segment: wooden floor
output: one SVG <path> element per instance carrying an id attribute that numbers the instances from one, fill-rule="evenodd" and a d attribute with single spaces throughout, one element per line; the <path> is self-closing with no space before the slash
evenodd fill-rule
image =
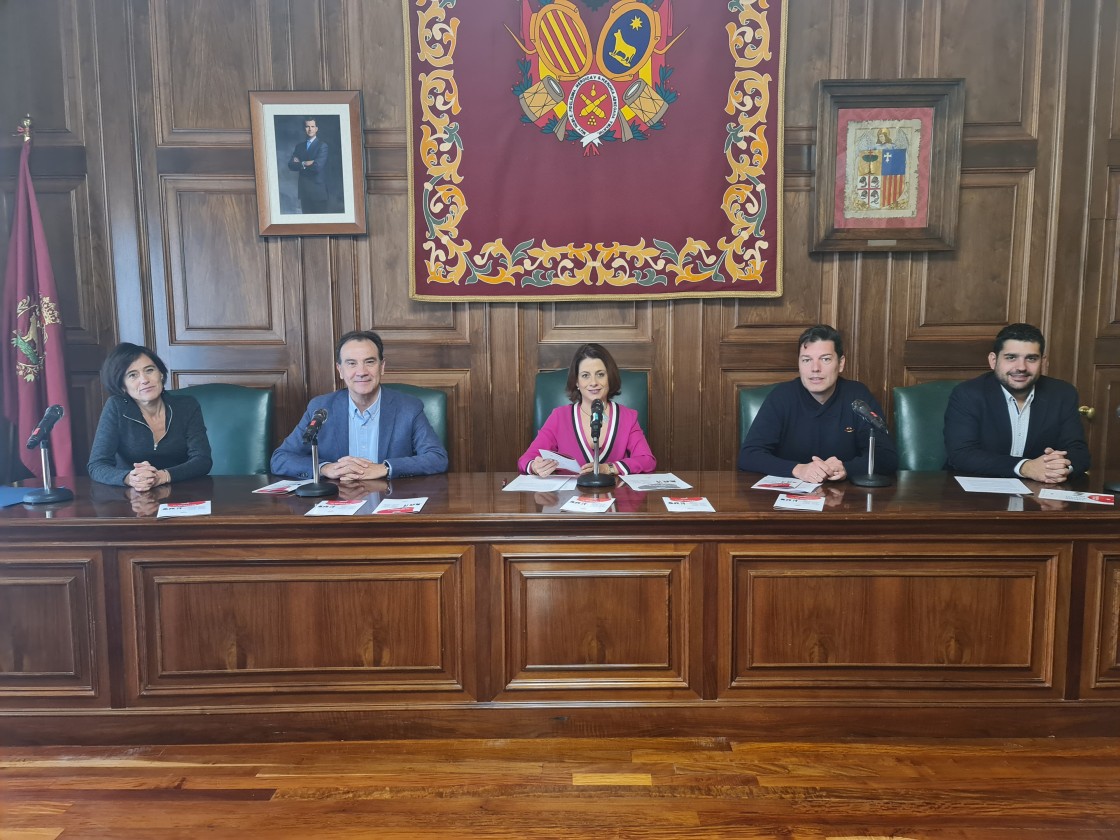
<path id="1" fill-rule="evenodd" d="M 1120 837 L 1120 739 L 1074 739 L 794 743 L 733 741 L 717 738 L 363 742 L 261 745 L 89 748 L 0 748 L 0 840 L 211 838 L 254 840 L 370 838 L 566 838 L 854 838 L 1003 840 Z"/>

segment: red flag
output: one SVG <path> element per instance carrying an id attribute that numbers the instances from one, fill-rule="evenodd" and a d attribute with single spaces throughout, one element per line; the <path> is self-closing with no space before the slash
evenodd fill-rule
<path id="1" fill-rule="evenodd" d="M 42 473 L 40 453 L 23 445 L 41 419 L 48 406 L 61 405 L 66 413 L 54 427 L 50 439 L 54 474 L 73 475 L 72 440 L 64 356 L 65 339 L 58 297 L 39 211 L 29 171 L 30 142 L 22 145 L 6 271 L 2 311 L 3 339 L 0 343 L 0 377 L 3 381 L 4 413 L 18 433 L 20 459 L 31 472 L 40 477 Z"/>

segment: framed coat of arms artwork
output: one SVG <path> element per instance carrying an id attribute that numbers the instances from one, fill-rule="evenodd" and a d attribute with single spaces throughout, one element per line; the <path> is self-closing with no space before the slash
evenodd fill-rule
<path id="1" fill-rule="evenodd" d="M 820 81 L 817 138 L 816 211 L 812 251 L 917 251 L 950 250 L 954 247 L 957 226 L 964 101 L 964 85 L 961 79 L 913 79 L 898 81 L 830 80 Z"/>

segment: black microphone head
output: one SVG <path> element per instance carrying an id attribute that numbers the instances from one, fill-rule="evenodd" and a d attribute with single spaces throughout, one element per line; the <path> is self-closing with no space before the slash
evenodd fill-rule
<path id="1" fill-rule="evenodd" d="M 592 415 L 598 415 L 601 417 L 604 413 L 605 408 L 602 399 L 595 399 L 592 404 L 591 409 Z"/>
<path id="2" fill-rule="evenodd" d="M 851 405 L 854 412 L 877 429 L 886 430 L 886 425 L 884 421 L 875 411 L 871 409 L 867 402 L 860 399 L 854 399 Z"/>
<path id="3" fill-rule="evenodd" d="M 46 439 L 53 427 L 64 414 L 64 410 L 61 405 L 57 404 L 48 407 L 45 412 L 43 417 L 28 439 L 26 446 L 28 449 L 32 449 Z"/>
<path id="4" fill-rule="evenodd" d="M 312 415 L 303 433 L 303 439 L 305 443 L 312 443 L 317 439 L 319 432 L 327 417 L 329 412 L 324 408 L 318 408 Z"/>

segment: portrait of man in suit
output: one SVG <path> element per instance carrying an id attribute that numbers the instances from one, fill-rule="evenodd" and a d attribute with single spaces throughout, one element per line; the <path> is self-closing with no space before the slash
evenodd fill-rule
<path id="1" fill-rule="evenodd" d="M 309 215 L 344 213 L 345 209 L 341 147 L 341 124 L 339 116 L 327 114 L 280 114 L 274 116 L 275 156 L 281 213 Z"/>
<path id="2" fill-rule="evenodd" d="M 329 147 L 325 140 L 318 137 L 319 128 L 315 117 L 310 116 L 303 119 L 305 140 L 296 144 L 288 164 L 288 169 L 298 173 L 298 193 L 301 210 L 304 214 L 328 212 L 327 165 L 329 157 Z"/>

